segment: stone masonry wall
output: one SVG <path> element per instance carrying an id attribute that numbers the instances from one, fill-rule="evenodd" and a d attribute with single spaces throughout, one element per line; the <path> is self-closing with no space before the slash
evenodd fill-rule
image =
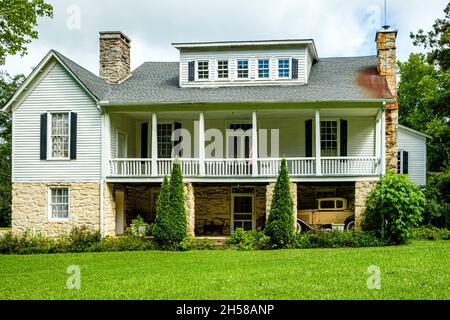
<path id="1" fill-rule="evenodd" d="M 27 230 L 35 234 L 41 234 L 51 236 L 57 236 L 69 232 L 75 226 L 86 226 L 93 230 L 99 230 L 100 226 L 100 183 L 13 183 L 12 198 L 12 227 L 14 232 L 21 233 Z M 48 214 L 48 186 L 66 186 L 70 187 L 70 205 L 69 220 L 62 222 L 55 222 L 49 221 Z"/>
<path id="2" fill-rule="evenodd" d="M 356 182 L 355 183 L 355 227 L 356 229 L 360 229 L 362 220 L 362 215 L 364 212 L 366 208 L 365 204 L 367 196 L 370 192 L 375 186 L 377 182 L 375 181 L 358 181 Z"/>
<path id="3" fill-rule="evenodd" d="M 101 33 L 100 38 L 100 77 L 111 83 L 118 83 L 129 77 L 131 73 L 130 64 L 130 40 L 120 33 Z"/>

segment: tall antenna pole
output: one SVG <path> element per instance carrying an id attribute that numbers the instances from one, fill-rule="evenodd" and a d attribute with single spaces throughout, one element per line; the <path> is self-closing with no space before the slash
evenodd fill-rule
<path id="1" fill-rule="evenodd" d="M 390 26 L 387 25 L 387 0 L 384 0 L 384 24 L 383 29 L 387 30 L 387 28 L 388 30 Z"/>

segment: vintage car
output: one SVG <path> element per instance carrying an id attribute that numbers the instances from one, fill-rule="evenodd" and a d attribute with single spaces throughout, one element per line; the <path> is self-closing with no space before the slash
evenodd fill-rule
<path id="1" fill-rule="evenodd" d="M 350 230 L 354 228 L 355 220 L 353 210 L 349 209 L 348 202 L 345 198 L 319 198 L 317 201 L 317 209 L 302 210 L 298 210 L 297 215 L 297 231 L 300 232 L 310 229 L 317 228 L 329 228 L 335 225 L 343 225 L 344 230 Z"/>

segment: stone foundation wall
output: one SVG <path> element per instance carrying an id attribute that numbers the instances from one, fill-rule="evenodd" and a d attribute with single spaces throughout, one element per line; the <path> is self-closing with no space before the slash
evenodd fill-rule
<path id="1" fill-rule="evenodd" d="M 12 228 L 14 232 L 22 233 L 28 230 L 35 234 L 41 234 L 49 236 L 58 236 L 69 232 L 74 227 L 86 226 L 93 230 L 100 230 L 100 183 L 13 183 L 12 188 Z M 60 222 L 49 221 L 48 212 L 48 186 L 66 186 L 70 187 L 70 208 L 68 221 Z"/>
<path id="2" fill-rule="evenodd" d="M 115 190 L 114 185 L 104 183 L 104 200 L 103 198 L 104 206 L 104 211 L 103 229 L 104 227 L 103 234 L 105 236 L 116 236 L 116 211 L 115 194 Z"/>
<path id="3" fill-rule="evenodd" d="M 192 183 L 186 183 L 184 187 L 185 202 L 185 206 L 187 217 L 187 222 L 188 234 L 193 237 L 195 236 L 195 197 L 194 188 Z"/>
<path id="4" fill-rule="evenodd" d="M 275 185 L 275 183 L 269 183 L 271 184 L 267 185 L 266 192 L 266 209 L 265 207 L 266 215 L 266 220 L 267 220 L 270 213 L 270 211 Z M 298 192 L 297 187 L 297 183 L 290 183 L 290 191 L 292 196 L 293 202 L 293 214 L 296 220 L 297 216 L 297 202 L 298 204 L 297 198 Z"/>
<path id="5" fill-rule="evenodd" d="M 370 192 L 375 186 L 377 182 L 378 181 L 359 181 L 355 182 L 355 227 L 356 229 L 360 229 L 362 220 L 363 219 L 362 215 L 364 212 L 366 208 L 365 204 L 367 196 Z"/>

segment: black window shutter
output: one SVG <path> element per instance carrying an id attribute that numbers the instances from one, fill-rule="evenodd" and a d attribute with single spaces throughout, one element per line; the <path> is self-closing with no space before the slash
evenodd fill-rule
<path id="1" fill-rule="evenodd" d="M 73 112 L 71 112 L 70 117 L 70 159 L 74 161 L 77 157 L 77 113 Z"/>
<path id="2" fill-rule="evenodd" d="M 174 124 L 175 136 L 174 134 L 175 141 L 174 145 L 175 147 L 179 145 L 181 142 L 182 137 L 180 136 L 180 132 L 176 130 L 178 130 L 182 128 L 182 127 L 181 123 L 177 122 L 175 122 Z M 179 157 L 182 157 L 183 155 L 183 153 L 181 149 L 178 154 Z"/>
<path id="3" fill-rule="evenodd" d="M 298 79 L 298 59 L 293 58 L 292 61 L 292 79 Z"/>
<path id="4" fill-rule="evenodd" d="M 40 160 L 46 160 L 47 158 L 47 124 L 48 114 L 44 113 L 40 115 Z"/>
<path id="5" fill-rule="evenodd" d="M 149 126 L 147 122 L 141 124 L 141 158 L 148 158 L 148 140 Z"/>
<path id="6" fill-rule="evenodd" d="M 348 140 L 348 121 L 346 120 L 342 120 L 341 118 L 340 123 L 340 156 L 345 157 L 347 156 Z"/>
<path id="7" fill-rule="evenodd" d="M 309 120 L 305 121 L 305 156 L 308 157 L 312 157 L 312 120 Z"/>
<path id="8" fill-rule="evenodd" d="M 190 82 L 195 80 L 195 61 L 190 61 L 188 64 L 188 81 L 190 81 Z"/>
<path id="9" fill-rule="evenodd" d="M 403 174 L 407 174 L 409 173 L 409 169 L 408 167 L 409 165 L 408 152 L 404 151 L 403 152 Z"/>

